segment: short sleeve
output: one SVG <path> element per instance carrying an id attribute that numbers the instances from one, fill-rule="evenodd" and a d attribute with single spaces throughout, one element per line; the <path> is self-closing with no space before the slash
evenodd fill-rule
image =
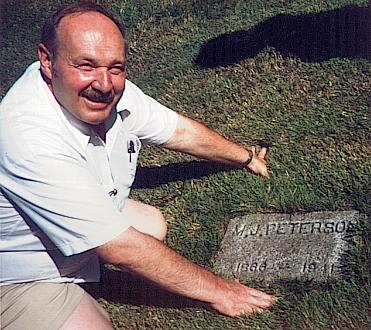
<path id="1" fill-rule="evenodd" d="M 145 94 L 136 86 L 134 84 L 127 80 L 124 94 L 117 106 L 118 111 L 124 110 L 128 110 L 130 114 L 126 117 L 128 130 L 133 134 L 139 137 L 143 142 L 158 145 L 165 143 L 174 133 L 177 125 L 178 117 L 177 113 Z"/>

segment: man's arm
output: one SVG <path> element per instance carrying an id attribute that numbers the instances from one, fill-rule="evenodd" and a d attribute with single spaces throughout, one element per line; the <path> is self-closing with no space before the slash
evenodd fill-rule
<path id="1" fill-rule="evenodd" d="M 228 140 L 204 125 L 192 119 L 179 115 L 177 127 L 172 137 L 165 143 L 161 146 L 171 150 L 178 151 L 190 154 L 200 158 L 232 165 L 237 166 L 243 166 L 249 161 L 248 168 L 254 173 L 268 178 L 267 161 L 267 148 L 262 148 L 257 154 L 255 147 L 249 148 L 250 152 L 241 146 Z"/>
<path id="2" fill-rule="evenodd" d="M 169 248 L 165 244 L 150 236 L 142 233 L 131 227 L 115 239 L 95 249 L 96 253 L 106 262 L 128 270 L 157 284 L 168 290 L 191 298 L 209 303 L 215 309 L 221 313 L 230 316 L 236 316 L 245 313 L 251 313 L 264 310 L 272 305 L 276 301 L 274 297 L 257 290 L 247 287 L 235 281 L 225 280 L 189 261 Z"/>

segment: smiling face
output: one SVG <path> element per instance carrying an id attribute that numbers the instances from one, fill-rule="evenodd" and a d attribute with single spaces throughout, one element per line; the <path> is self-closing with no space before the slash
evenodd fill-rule
<path id="1" fill-rule="evenodd" d="M 57 34 L 57 53 L 53 59 L 48 50 L 42 43 L 39 47 L 39 57 L 42 71 L 48 82 L 49 87 L 57 101 L 61 105 L 74 116 L 82 121 L 91 125 L 97 125 L 102 123 L 107 119 L 122 95 L 125 87 L 125 65 L 126 61 L 124 40 L 120 31 L 114 23 L 107 17 L 97 12 L 87 12 L 68 15 L 63 18 L 58 25 Z"/>

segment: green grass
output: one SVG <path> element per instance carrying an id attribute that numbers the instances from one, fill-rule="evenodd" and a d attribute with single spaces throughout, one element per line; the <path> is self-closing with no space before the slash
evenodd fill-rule
<path id="1" fill-rule="evenodd" d="M 193 63 L 201 47 L 209 40 L 223 34 L 252 28 L 263 21 L 281 14 L 316 14 L 350 5 L 366 6 L 368 1 L 321 1 L 317 0 L 291 1 L 270 0 L 264 1 L 210 1 L 184 0 L 126 1 L 103 1 L 123 19 L 130 31 L 130 54 L 129 77 L 145 91 L 173 109 L 199 120 L 231 139 L 247 146 L 257 140 L 271 143 L 271 179 L 263 180 L 241 170 L 220 171 L 190 157 L 148 147 L 141 153 L 140 166 L 152 170 L 141 182 L 151 183 L 150 187 L 141 185 L 131 193 L 133 197 L 160 207 L 165 215 L 170 229 L 167 244 L 200 265 L 211 267 L 212 260 L 219 247 L 228 219 L 243 213 L 266 212 L 300 212 L 356 209 L 370 216 L 370 82 L 370 62 L 363 58 L 345 57 L 330 57 L 326 60 L 306 61 L 297 56 L 285 54 L 273 46 L 264 48 L 254 56 L 226 66 L 201 69 Z M 341 282 L 318 286 L 308 283 L 296 283 L 269 285 L 261 283 L 255 284 L 283 297 L 270 313 L 233 319 L 224 317 L 199 307 L 174 308 L 174 298 L 151 288 L 144 293 L 132 286 L 129 296 L 158 295 L 158 300 L 169 304 L 145 303 L 145 300 L 119 297 L 126 292 L 125 281 L 111 282 L 112 270 L 106 270 L 100 290 L 108 290 L 109 294 L 100 294 L 100 301 L 111 314 L 116 328 L 151 329 L 364 329 L 370 328 L 370 225 L 366 222 L 356 240 L 348 275 Z M 8 0 L 3 3 L 0 95 L 2 96 L 25 66 L 35 60 L 39 31 L 44 19 L 56 5 L 73 1 L 24 1 Z M 160 166 L 172 169 L 172 176 L 164 177 Z"/>

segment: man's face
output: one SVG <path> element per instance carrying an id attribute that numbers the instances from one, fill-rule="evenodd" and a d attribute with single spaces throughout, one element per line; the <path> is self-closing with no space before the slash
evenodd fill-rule
<path id="1" fill-rule="evenodd" d="M 91 125 L 97 125 L 105 121 L 121 97 L 125 86 L 125 47 L 123 38 L 119 30 L 113 22 L 103 15 L 95 12 L 90 12 L 81 14 L 74 14 L 63 18 L 58 26 L 57 35 L 58 45 L 52 68 L 49 87 L 57 100 L 63 107 L 80 120 Z"/>

